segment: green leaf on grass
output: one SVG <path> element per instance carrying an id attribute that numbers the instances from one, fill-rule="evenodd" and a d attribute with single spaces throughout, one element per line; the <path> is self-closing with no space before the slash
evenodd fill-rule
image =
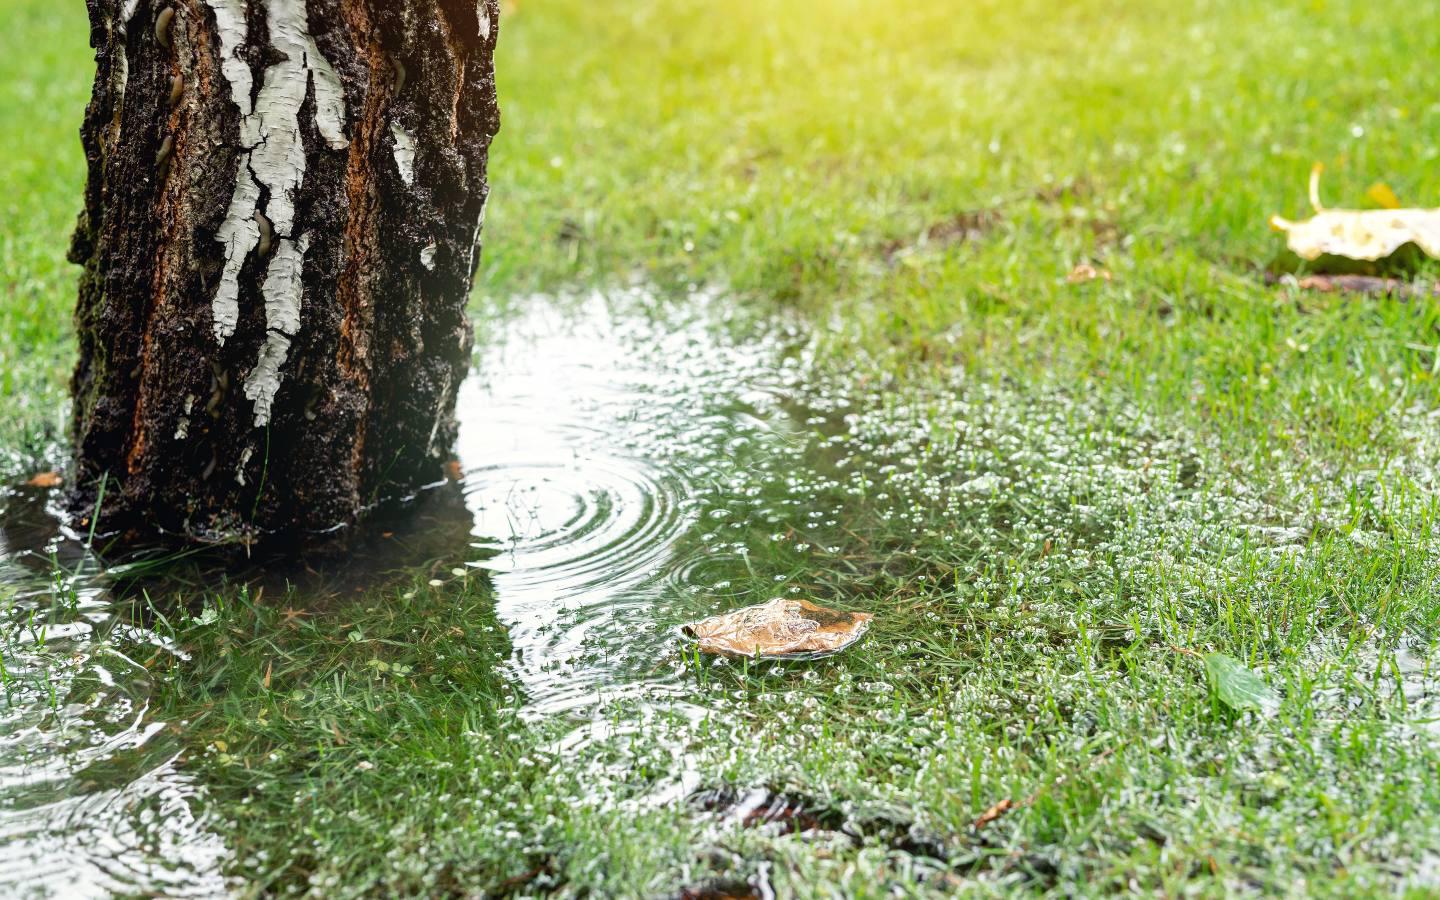
<path id="1" fill-rule="evenodd" d="M 1238 660 L 1230 655 L 1216 652 L 1205 655 L 1204 660 L 1210 682 L 1223 702 L 1235 711 L 1254 710 L 1267 717 L 1279 710 L 1280 698 L 1262 679 Z"/>

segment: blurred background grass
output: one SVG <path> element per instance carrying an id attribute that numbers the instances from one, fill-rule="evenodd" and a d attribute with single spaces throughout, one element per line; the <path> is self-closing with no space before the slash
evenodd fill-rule
<path id="1" fill-rule="evenodd" d="M 476 294 L 502 302 L 525 292 L 640 278 L 667 290 L 699 281 L 811 314 L 833 333 L 831 347 L 897 346 L 905 360 L 940 359 L 1131 381 L 1163 404 L 1192 409 L 1249 432 L 1294 432 L 1339 449 L 1376 438 L 1375 407 L 1390 405 L 1396 380 L 1431 397 L 1436 322 L 1427 305 L 1294 297 L 1261 284 L 1260 269 L 1282 245 L 1264 224 L 1269 213 L 1304 214 L 1304 180 L 1313 160 L 1328 163 L 1324 194 L 1333 206 L 1361 204 L 1368 185 L 1383 180 L 1409 205 L 1440 203 L 1440 112 L 1432 69 L 1440 47 L 1440 7 L 1394 2 L 996 2 L 918 2 L 882 8 L 849 0 L 712 3 L 672 0 L 597 5 L 573 0 L 523 0 L 506 4 L 498 64 L 504 124 L 491 161 L 493 194 Z M 0 391 L 0 445 L 27 459 L 59 455 L 75 271 L 62 260 L 84 178 L 77 131 L 92 74 L 83 10 L 32 0 L 10 0 L 0 47 Z M 1085 260 L 1114 271 L 1113 282 L 1069 287 L 1063 275 Z M 1302 360 L 1285 338 L 1311 351 Z"/>

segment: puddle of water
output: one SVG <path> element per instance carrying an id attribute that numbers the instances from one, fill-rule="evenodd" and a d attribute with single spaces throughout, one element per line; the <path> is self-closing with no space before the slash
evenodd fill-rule
<path id="1" fill-rule="evenodd" d="M 457 449 L 466 504 L 474 516 L 473 536 L 492 545 L 496 555 L 482 565 L 493 573 L 499 619 L 507 625 L 515 652 L 512 669 L 533 714 L 586 713 L 621 698 L 689 697 L 671 626 L 687 613 L 679 587 L 709 587 L 707 559 L 676 559 L 676 543 L 699 524 L 701 480 L 712 477 L 715 450 L 767 428 L 779 400 L 754 382 L 773 370 L 774 344 L 718 345 L 701 318 L 655 327 L 631 315 L 618 318 L 612 307 L 595 297 L 574 315 L 538 302 L 483 359 L 482 374 L 462 386 L 458 407 L 461 425 Z M 748 393 L 752 402 L 737 408 L 732 398 Z"/>
<path id="2" fill-rule="evenodd" d="M 0 498 L 0 591 L 3 667 L 0 706 L 0 891 L 42 896 L 95 897 L 149 893 L 178 897 L 222 895 L 225 884 L 218 870 L 224 848 L 191 810 L 197 787 L 177 766 L 178 744 L 170 725 L 147 714 L 150 674 L 142 662 L 153 654 L 170 652 L 157 638 L 122 621 L 100 578 L 94 577 L 95 564 L 78 541 L 58 528 L 41 492 L 19 488 Z"/>
<path id="3" fill-rule="evenodd" d="M 1414 642 L 1403 638 L 1397 642 L 1374 638 L 1352 645 L 1341 644 L 1337 641 L 1321 641 L 1307 649 L 1307 657 L 1318 684 L 1308 703 L 1317 719 L 1336 725 L 1358 714 L 1370 714 L 1381 709 L 1395 738 L 1402 741 L 1414 739 L 1440 747 L 1440 649 L 1427 642 Z"/>
<path id="4" fill-rule="evenodd" d="M 1259 474 L 1210 471 L 1221 454 L 1201 440 L 1152 422 L 1144 413 L 1052 388 L 1028 392 L 966 381 L 963 372 L 923 393 L 843 377 L 816 382 L 802 342 L 788 332 L 730 345 L 721 338 L 719 302 L 697 298 L 684 317 L 658 313 L 638 294 L 564 308 L 539 298 L 486 349 L 460 393 L 459 479 L 421 496 L 390 535 L 324 570 L 301 594 L 349 592 L 427 561 L 463 559 L 489 576 L 512 650 L 506 673 L 524 695 L 524 716 L 559 726 L 547 757 L 573 761 L 592 744 L 606 747 L 594 781 L 623 786 L 635 780 L 636 758 L 669 757 L 648 770 L 672 773 L 623 804 L 677 807 L 699 787 L 702 720 L 742 705 L 690 677 L 673 626 L 776 596 L 814 595 L 822 556 L 840 551 L 844 529 L 863 519 L 869 539 L 917 586 L 941 577 L 1015 627 L 1006 634 L 1034 656 L 1084 627 L 1097 634 L 1117 624 L 1105 605 L 1121 583 L 1171 604 L 1181 619 L 1213 617 L 1213 601 L 1197 588 L 1246 560 L 1239 550 L 1249 542 L 1273 557 L 1253 588 L 1286 576 L 1286 559 L 1299 559 L 1319 523 L 1299 514 L 1328 481 L 1297 473 L 1293 497 L 1262 497 L 1247 487 Z M 0 582 L 10 594 L 5 661 L 14 701 L 0 713 L 0 887 L 22 885 L 34 892 L 204 894 L 221 892 L 225 850 L 192 811 L 197 788 L 175 764 L 175 726 L 147 715 L 148 656 L 173 652 L 142 629 L 122 627 L 103 577 L 51 582 L 52 551 L 63 569 L 89 564 L 80 542 L 58 531 L 34 491 L 6 496 Z M 902 669 L 854 683 L 842 672 L 832 690 L 887 694 L 900 677 L 932 677 L 919 654 Z M 970 642 L 962 601 L 954 609 L 928 612 L 940 638 Z M 782 704 L 758 697 L 745 714 L 798 715 L 799 693 Z M 1119 627 L 1163 633 L 1144 604 Z M 953 704 L 995 703 L 956 690 Z M 1323 505 L 1344 511 L 1343 487 Z M 874 573 L 848 573 L 846 591 Z M 609 802 L 600 787 L 585 802 Z M 927 558 L 913 555 L 923 536 Z"/>
<path id="5" fill-rule="evenodd" d="M 686 321 L 650 322 L 639 293 L 610 302 L 594 298 L 571 310 L 541 298 L 493 344 L 460 393 L 459 481 L 428 491 L 392 522 L 360 538 L 351 555 L 230 577 L 254 577 L 281 596 L 288 587 L 316 604 L 428 564 L 452 567 L 458 555 L 489 575 L 513 651 L 508 674 L 522 691 L 529 717 L 566 719 L 575 726 L 549 749 L 567 755 L 597 741 L 615 746 L 611 776 L 625 778 L 625 743 L 649 741 L 660 731 L 679 735 L 710 712 L 686 684 L 673 629 L 722 556 L 677 558 L 677 542 L 699 524 L 701 481 L 716 478 L 715 451 L 772 428 L 779 401 L 768 377 L 782 342 L 721 346 L 702 297 Z M 121 621 L 129 608 L 78 537 L 63 530 L 41 491 L 21 487 L 1 497 L 0 600 L 5 604 L 4 685 L 9 703 L 0 702 L 0 889 L 34 894 L 207 896 L 224 894 L 226 849 L 198 816 L 200 790 L 177 763 L 183 724 L 157 720 L 148 710 L 150 656 L 177 652 L 156 635 Z M 679 803 L 698 783 L 681 741 L 668 742 L 676 776 L 648 795 L 644 805 Z"/>

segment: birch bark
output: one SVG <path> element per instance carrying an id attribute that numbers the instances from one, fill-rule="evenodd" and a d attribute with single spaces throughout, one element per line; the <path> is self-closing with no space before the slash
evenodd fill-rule
<path id="1" fill-rule="evenodd" d="M 88 0 L 97 79 L 81 132 L 89 168 L 84 206 L 73 240 L 70 259 L 83 267 L 76 317 L 80 356 L 73 379 L 75 468 L 71 502 L 78 512 L 93 508 L 104 482 L 101 530 L 184 541 L 267 540 L 325 533 L 357 521 L 376 501 L 438 479 L 454 432 L 454 399 L 469 362 L 471 335 L 465 314 L 487 194 L 487 150 L 499 124 L 493 65 L 498 0 Z"/>

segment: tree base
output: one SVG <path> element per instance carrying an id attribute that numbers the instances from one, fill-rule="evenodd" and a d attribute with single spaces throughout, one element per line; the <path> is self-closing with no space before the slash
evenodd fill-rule
<path id="1" fill-rule="evenodd" d="M 484 212 L 488 147 L 499 125 L 493 70 L 498 4 L 437 0 L 90 0 L 91 39 L 98 60 L 95 87 L 82 131 L 90 176 L 70 258 L 84 268 L 75 318 L 81 353 L 73 380 L 75 464 L 70 506 L 83 514 L 99 505 L 101 530 L 177 542 L 305 540 L 354 523 L 379 501 L 439 480 L 455 433 L 454 398 L 468 367 L 472 339 L 465 313 Z"/>

